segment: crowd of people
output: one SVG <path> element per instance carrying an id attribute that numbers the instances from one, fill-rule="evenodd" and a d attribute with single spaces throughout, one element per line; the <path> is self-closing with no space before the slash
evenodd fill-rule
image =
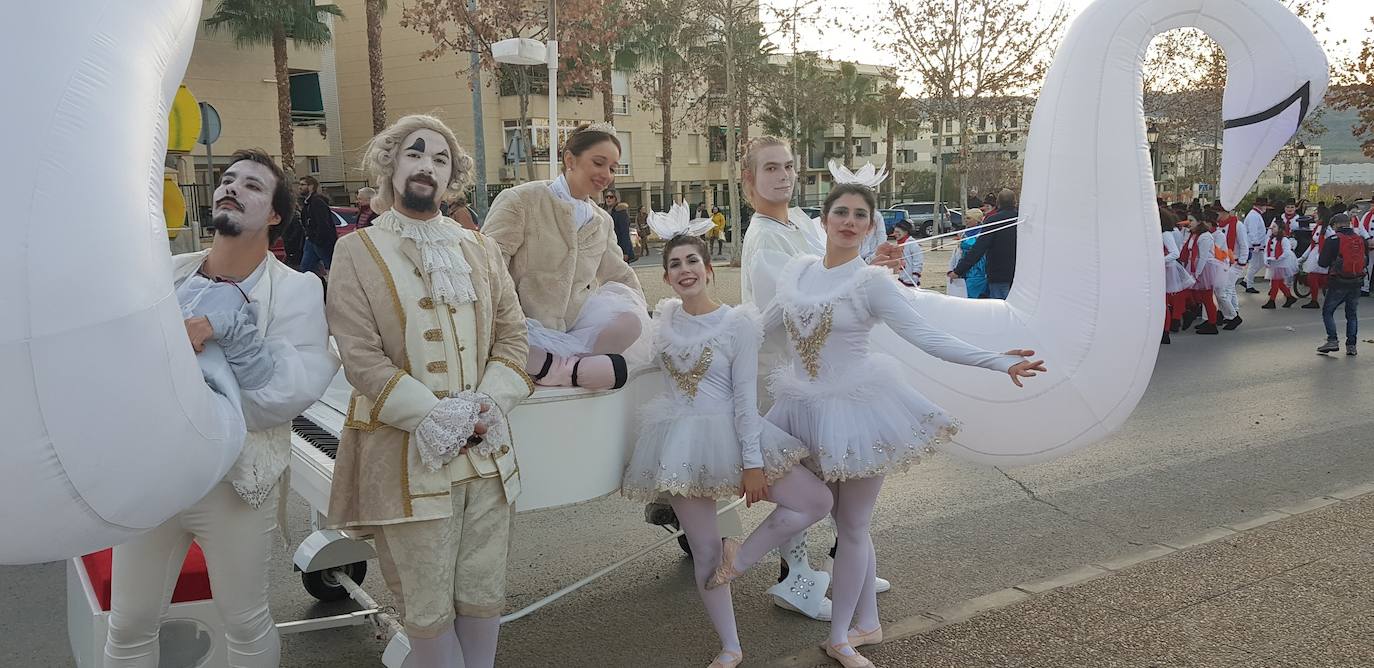
<path id="1" fill-rule="evenodd" d="M 1268 298 L 1260 309 L 1291 308 L 1300 301 L 1294 290 L 1300 280 L 1311 297 L 1301 308 L 1321 310 L 1327 339 L 1317 350 L 1323 354 L 1340 350 L 1334 319 L 1336 309 L 1343 306 L 1347 323 L 1346 354 L 1357 356 L 1357 307 L 1360 296 L 1369 296 L 1371 269 L 1374 259 L 1374 211 L 1349 211 L 1342 200 L 1329 207 L 1322 201 L 1313 210 L 1303 201 L 1288 200 L 1281 205 L 1258 196 L 1242 219 L 1217 201 L 1205 206 L 1196 199 L 1191 204 L 1158 202 L 1165 264 L 1166 314 L 1161 343 L 1170 344 L 1172 334 L 1188 331 L 1207 336 L 1238 328 L 1243 322 L 1237 288 L 1251 294 L 1263 294 L 1257 284 L 1268 280 Z"/>

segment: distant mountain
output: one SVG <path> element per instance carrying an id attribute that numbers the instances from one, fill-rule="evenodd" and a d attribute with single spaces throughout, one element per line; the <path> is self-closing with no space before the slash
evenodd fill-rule
<path id="1" fill-rule="evenodd" d="M 1314 143 L 1321 146 L 1323 151 L 1322 160 L 1323 164 L 1338 164 L 1370 162 L 1374 160 L 1364 155 L 1361 150 L 1360 141 L 1354 134 L 1352 128 L 1357 123 L 1358 111 L 1354 109 L 1342 111 L 1323 105 L 1324 111 L 1321 121 L 1327 131 Z"/>

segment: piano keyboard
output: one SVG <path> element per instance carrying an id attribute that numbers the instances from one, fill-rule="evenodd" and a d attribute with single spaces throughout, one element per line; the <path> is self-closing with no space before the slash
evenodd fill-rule
<path id="1" fill-rule="evenodd" d="M 298 416 L 292 420 L 292 431 L 297 435 L 327 456 L 331 459 L 335 459 L 337 455 L 338 438 L 324 429 L 318 426 L 304 416 Z"/>

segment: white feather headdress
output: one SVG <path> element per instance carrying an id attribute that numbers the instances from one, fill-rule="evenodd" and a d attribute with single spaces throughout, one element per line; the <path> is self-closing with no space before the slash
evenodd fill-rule
<path id="1" fill-rule="evenodd" d="M 651 212 L 648 217 L 648 223 L 652 231 L 659 237 L 665 241 L 679 235 L 700 236 L 713 228 L 714 222 L 709 218 L 690 219 L 690 207 L 681 201 L 673 204 L 669 213 Z"/>
<path id="2" fill-rule="evenodd" d="M 846 167 L 831 159 L 828 165 L 834 184 L 851 183 L 863 185 L 869 188 L 876 188 L 889 176 L 885 165 L 877 169 L 870 163 L 866 164 L 856 172 L 852 172 Z"/>

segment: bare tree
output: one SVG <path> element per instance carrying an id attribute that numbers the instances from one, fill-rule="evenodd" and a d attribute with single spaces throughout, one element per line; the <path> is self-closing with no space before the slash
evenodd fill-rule
<path id="1" fill-rule="evenodd" d="M 521 0 L 483 0 L 474 4 L 464 0 L 414 0 L 404 6 L 401 24 L 431 37 L 436 46 L 420 55 L 426 59 L 437 59 L 449 53 L 467 57 L 474 53 L 479 54 L 480 66 L 494 73 L 504 89 L 512 91 L 520 99 L 517 132 L 531 150 L 526 176 L 532 181 L 535 177 L 532 148 L 534 144 L 529 121 L 530 96 L 535 93 L 564 94 L 574 89 L 595 85 L 599 69 L 587 67 L 561 68 L 557 91 L 548 91 L 548 81 L 535 69 L 543 67 L 505 66 L 495 61 L 491 54 L 491 45 L 503 39 L 518 37 L 547 40 L 549 24 L 546 4 Z M 563 62 L 579 62 L 613 37 L 603 31 L 570 30 L 558 33 L 560 57 Z M 605 4 L 599 0 L 558 0 L 559 21 L 576 26 L 593 22 L 604 14 Z M 559 128 L 549 127 L 548 132 L 548 151 L 556 151 L 559 143 Z M 460 70 L 459 77 L 466 77 L 470 72 Z"/>
<path id="2" fill-rule="evenodd" d="M 944 119 L 958 123 L 960 164 L 967 164 L 971 158 L 971 124 L 975 118 L 1000 115 L 1014 96 L 1035 95 L 1049 66 L 1053 48 L 1058 44 L 1069 14 L 1063 4 L 1044 11 L 1029 0 L 888 0 L 889 21 L 882 28 L 893 59 L 906 65 L 923 88 L 936 126 L 936 153 L 943 164 Z M 942 169 L 937 168 L 937 200 L 939 196 Z"/>
<path id="3" fill-rule="evenodd" d="M 1352 128 L 1352 132 L 1361 142 L 1361 148 L 1364 155 L 1374 158 L 1374 37 L 1368 36 L 1361 43 L 1359 53 L 1341 64 L 1336 79 L 1337 84 L 1327 93 L 1327 100 L 1335 108 L 1345 110 L 1354 109 L 1358 110 L 1357 122 Z M 1374 16 L 1370 22 L 1374 26 Z"/>

